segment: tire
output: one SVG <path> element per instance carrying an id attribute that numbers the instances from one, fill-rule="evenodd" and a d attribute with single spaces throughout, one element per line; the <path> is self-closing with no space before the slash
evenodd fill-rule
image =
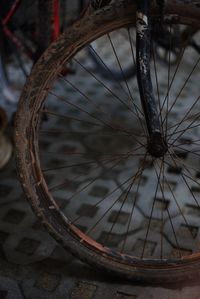
<path id="1" fill-rule="evenodd" d="M 165 156 L 156 159 L 149 154 L 146 144 L 148 139 L 137 87 L 133 87 L 134 82 L 114 85 L 109 84 L 92 71 L 86 53 L 88 45 L 103 35 L 118 29 L 131 27 L 135 17 L 135 1 L 121 1 L 85 17 L 77 22 L 54 42 L 35 65 L 22 93 L 16 117 L 15 137 L 17 166 L 20 180 L 25 193 L 34 211 L 51 235 L 68 250 L 82 260 L 97 268 L 133 281 L 144 281 L 154 283 L 167 283 L 195 277 L 199 274 L 200 264 L 200 254 L 197 246 L 199 238 L 199 209 L 198 198 L 199 186 L 198 147 L 198 113 L 193 111 L 194 106 L 198 108 L 199 86 L 193 85 L 184 89 L 187 84 L 196 82 L 199 75 L 195 56 L 183 47 L 181 61 L 172 73 L 170 66 L 158 70 L 159 66 L 156 62 L 152 64 L 153 71 L 156 71 L 154 88 L 158 98 L 158 107 L 164 132 L 168 142 L 168 150 Z M 172 1 L 166 5 L 167 20 L 171 23 L 185 24 L 200 27 L 200 8 Z M 62 69 L 66 64 L 71 62 L 76 65 L 76 74 L 63 77 Z M 48 122 L 41 123 L 43 113 L 48 114 Z M 152 18 L 157 16 L 157 8 L 152 7 Z M 185 77 L 185 84 L 181 84 L 182 72 Z M 160 82 L 162 90 L 157 87 Z M 178 83 L 174 84 L 176 78 Z"/>

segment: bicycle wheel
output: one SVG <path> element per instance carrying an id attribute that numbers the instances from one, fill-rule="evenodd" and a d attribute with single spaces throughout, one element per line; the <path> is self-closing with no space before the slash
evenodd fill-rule
<path id="1" fill-rule="evenodd" d="M 163 131 L 167 138 L 168 150 L 164 156 L 158 158 L 151 156 L 147 147 L 148 137 L 136 81 L 112 84 L 101 78 L 91 70 L 91 64 L 86 54 L 88 45 L 104 35 L 124 27 L 129 33 L 135 20 L 135 1 L 123 1 L 107 7 L 81 19 L 62 35 L 44 54 L 34 68 L 24 88 L 17 113 L 15 137 L 18 171 L 23 188 L 35 212 L 47 229 L 57 241 L 79 258 L 96 267 L 129 279 L 164 283 L 190 277 L 196 276 L 200 269 L 199 232 L 199 218 L 200 214 L 199 199 L 199 130 L 199 86 L 194 85 L 199 75 L 198 66 L 200 60 L 199 55 L 186 47 L 185 39 L 181 47 L 178 65 L 170 65 L 170 53 L 168 66 L 164 68 L 153 59 L 151 67 Z M 168 28 L 180 23 L 200 27 L 200 7 L 173 2 L 166 5 L 166 20 Z M 61 68 L 69 62 L 76 64 L 76 74 L 63 77 Z M 157 19 L 158 9 L 152 6 L 152 18 Z M 41 122 L 43 113 L 48 114 L 48 122 Z M 132 49 L 132 39 L 130 35 L 130 46 Z"/>

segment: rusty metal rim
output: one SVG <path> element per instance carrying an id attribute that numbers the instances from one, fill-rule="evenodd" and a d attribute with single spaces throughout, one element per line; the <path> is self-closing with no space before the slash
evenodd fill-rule
<path id="1" fill-rule="evenodd" d="M 58 208 L 51 195 L 48 191 L 48 188 L 40 169 L 39 158 L 37 152 L 37 143 L 28 142 L 27 135 L 32 136 L 36 136 L 35 140 L 37 141 L 37 128 L 38 124 L 37 113 L 45 99 L 48 87 L 45 82 L 51 82 L 59 71 L 58 65 L 59 55 L 57 55 L 55 60 L 51 61 L 51 52 L 54 53 L 61 51 L 67 46 L 71 45 L 71 50 L 63 55 L 61 61 L 64 62 L 69 59 L 84 46 L 86 42 L 90 42 L 108 31 L 110 26 L 114 30 L 121 26 L 122 20 L 117 20 L 113 25 L 107 18 L 105 13 L 96 12 L 93 16 L 87 16 L 89 25 L 92 21 L 97 29 L 91 38 L 87 28 L 87 20 L 81 20 L 74 25 L 74 29 L 66 31 L 64 35 L 60 38 L 59 44 L 55 43 L 50 47 L 49 51 L 44 54 L 33 70 L 32 75 L 26 84 L 25 88 L 20 101 L 19 108 L 16 118 L 16 126 L 15 137 L 17 160 L 19 175 L 23 187 L 35 212 L 52 235 L 66 247 L 78 255 L 81 247 L 85 256 L 80 258 L 89 260 L 94 251 L 101 263 L 106 265 L 106 259 L 112 260 L 117 265 L 131 266 L 134 273 L 134 267 L 149 271 L 159 269 L 165 271 L 172 269 L 181 269 L 185 266 L 190 266 L 200 262 L 200 254 L 193 254 L 180 260 L 165 260 L 159 261 L 150 259 L 146 260 L 137 259 L 128 255 L 120 254 L 105 247 L 103 247 L 89 238 L 84 238 L 81 232 L 73 227 Z M 200 16 L 200 9 L 193 10 L 196 21 L 189 17 L 190 13 L 186 5 L 169 6 L 167 9 L 168 13 L 172 11 L 172 15 L 167 16 L 167 18 L 177 23 L 181 20 L 175 13 L 176 9 L 180 8 L 178 12 L 188 16 L 183 18 L 183 22 L 187 24 L 198 24 L 197 15 Z M 112 5 L 104 10 L 110 10 L 111 17 L 113 8 L 124 20 L 123 25 L 127 26 L 132 23 L 134 9 L 134 5 L 129 6 L 126 1 L 121 3 L 128 8 L 125 15 L 120 3 L 113 7 Z M 50 69 L 54 69 L 46 80 L 34 81 L 35 76 L 39 79 L 43 79 L 41 65 Z M 39 83 L 39 90 L 40 98 L 37 97 L 37 102 L 39 99 L 40 105 L 35 101 L 33 89 L 36 88 Z M 84 34 L 74 38 L 74 31 L 78 33 L 84 24 L 86 29 Z M 100 31 L 98 29 L 103 17 L 106 24 Z M 69 240 L 66 235 L 71 235 L 70 241 L 73 244 L 68 244 Z M 49 209 L 50 204 L 54 206 L 54 209 Z M 85 247 L 91 251 L 89 255 Z M 80 249 L 71 248 L 75 245 Z M 72 40 L 76 39 L 72 47 Z M 37 75 L 40 72 L 41 78 Z"/>

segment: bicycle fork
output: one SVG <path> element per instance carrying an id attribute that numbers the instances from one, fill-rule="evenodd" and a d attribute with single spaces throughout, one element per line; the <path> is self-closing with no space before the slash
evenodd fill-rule
<path id="1" fill-rule="evenodd" d="M 137 77 L 140 96 L 143 109 L 148 132 L 149 136 L 147 147 L 150 154 L 155 157 L 161 157 L 168 151 L 167 145 L 164 134 L 161 128 L 160 118 L 159 114 L 157 110 L 156 103 L 153 92 L 150 69 L 151 43 L 151 31 L 150 12 L 151 0 L 137 0 L 136 23 L 136 59 Z"/>

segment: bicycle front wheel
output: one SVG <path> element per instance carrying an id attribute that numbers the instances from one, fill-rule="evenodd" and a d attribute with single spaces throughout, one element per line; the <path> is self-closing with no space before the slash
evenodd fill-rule
<path id="1" fill-rule="evenodd" d="M 171 65 L 170 55 L 174 46 L 173 26 L 182 25 L 200 27 L 200 7 L 174 2 L 166 6 L 166 19 L 169 36 L 171 34 L 167 67 L 153 59 L 151 67 L 160 118 L 168 149 L 164 156 L 157 158 L 151 155 L 148 149 L 148 136 L 136 81 L 109 83 L 93 71 L 87 55 L 87 46 L 97 39 L 118 29 L 126 31 L 134 64 L 134 49 L 130 32 L 135 20 L 135 1 L 122 1 L 98 11 L 93 15 L 86 16 L 63 34 L 44 54 L 34 68 L 24 88 L 17 113 L 15 135 L 18 171 L 23 188 L 35 212 L 56 240 L 78 257 L 94 266 L 129 279 L 163 283 L 197 275 L 200 268 L 200 237 L 199 222 L 200 212 L 199 131 L 199 86 L 193 85 L 199 75 L 199 54 L 188 48 L 185 38 L 178 46 L 180 47 L 178 63 Z M 63 77 L 62 70 L 67 63 L 74 63 L 76 74 Z M 156 22 L 159 11 L 153 6 L 152 15 Z M 44 113 L 48 115 L 48 122 L 41 122 Z M 111 53 L 116 58 L 117 49 Z M 152 58 L 155 51 L 152 44 Z"/>

